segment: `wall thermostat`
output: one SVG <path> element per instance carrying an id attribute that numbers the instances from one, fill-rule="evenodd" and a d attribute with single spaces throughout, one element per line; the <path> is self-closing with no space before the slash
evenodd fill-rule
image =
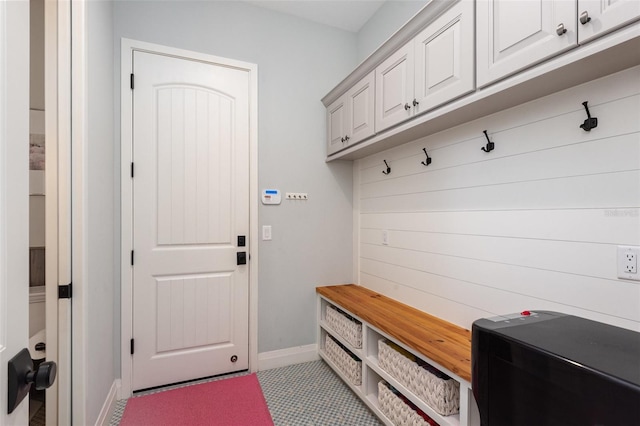
<path id="1" fill-rule="evenodd" d="M 265 189 L 263 190 L 262 191 L 262 203 L 266 205 L 276 205 L 281 203 L 281 194 L 280 190 L 276 189 Z"/>

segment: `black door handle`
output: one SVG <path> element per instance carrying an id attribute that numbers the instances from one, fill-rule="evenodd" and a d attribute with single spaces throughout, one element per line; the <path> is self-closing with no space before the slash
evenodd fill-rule
<path id="1" fill-rule="evenodd" d="M 247 259 L 246 252 L 237 252 L 237 265 L 244 265 L 247 263 Z"/>
<path id="2" fill-rule="evenodd" d="M 53 385 L 56 377 L 57 369 L 56 363 L 51 361 L 41 363 L 34 372 L 34 365 L 28 350 L 26 348 L 22 350 L 8 362 L 8 414 L 12 413 L 29 392 L 32 384 L 34 384 L 36 390 L 42 390 L 48 388 Z"/>

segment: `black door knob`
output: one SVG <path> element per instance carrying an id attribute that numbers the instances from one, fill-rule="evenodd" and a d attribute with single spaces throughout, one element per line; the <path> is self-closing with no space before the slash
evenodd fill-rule
<path id="1" fill-rule="evenodd" d="M 51 386 L 55 380 L 57 369 L 56 364 L 50 361 L 41 363 L 38 368 L 34 371 L 33 361 L 29 353 L 28 349 L 24 348 L 8 362 L 8 398 L 7 411 L 10 415 L 30 391 L 32 382 L 37 390 L 45 389 Z"/>
<path id="2" fill-rule="evenodd" d="M 43 390 L 48 388 L 52 386 L 55 380 L 57 371 L 57 367 L 55 363 L 51 361 L 47 361 L 40 364 L 36 370 L 31 372 L 27 373 L 25 378 L 27 383 L 33 383 L 36 390 Z"/>

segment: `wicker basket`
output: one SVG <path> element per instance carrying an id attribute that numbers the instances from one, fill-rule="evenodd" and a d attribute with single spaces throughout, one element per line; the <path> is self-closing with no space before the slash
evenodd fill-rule
<path id="1" fill-rule="evenodd" d="M 380 381 L 378 384 L 378 401 L 380 410 L 394 425 L 403 426 L 431 426 L 428 422 L 400 398 L 389 389 L 385 381 Z"/>
<path id="2" fill-rule="evenodd" d="M 460 386 L 458 382 L 442 374 L 437 375 L 420 365 L 414 360 L 409 358 L 387 344 L 384 338 L 378 341 L 378 365 L 438 413 L 444 416 L 459 413 Z"/>
<path id="3" fill-rule="evenodd" d="M 345 349 L 329 335 L 326 335 L 325 344 L 325 353 L 326 355 L 352 384 L 358 386 L 362 384 L 362 363 Z"/>
<path id="4" fill-rule="evenodd" d="M 343 338 L 355 348 L 362 349 L 362 324 L 356 320 L 339 311 L 331 306 L 327 305 L 325 319 L 330 328 Z"/>

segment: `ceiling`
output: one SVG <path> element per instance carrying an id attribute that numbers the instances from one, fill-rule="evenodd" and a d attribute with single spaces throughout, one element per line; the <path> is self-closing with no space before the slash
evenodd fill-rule
<path id="1" fill-rule="evenodd" d="M 265 8 L 306 19 L 319 23 L 335 27 L 352 32 L 358 32 L 362 27 L 375 13 L 383 4 L 386 0 L 272 0 L 250 0 L 246 2 L 259 7 Z"/>

